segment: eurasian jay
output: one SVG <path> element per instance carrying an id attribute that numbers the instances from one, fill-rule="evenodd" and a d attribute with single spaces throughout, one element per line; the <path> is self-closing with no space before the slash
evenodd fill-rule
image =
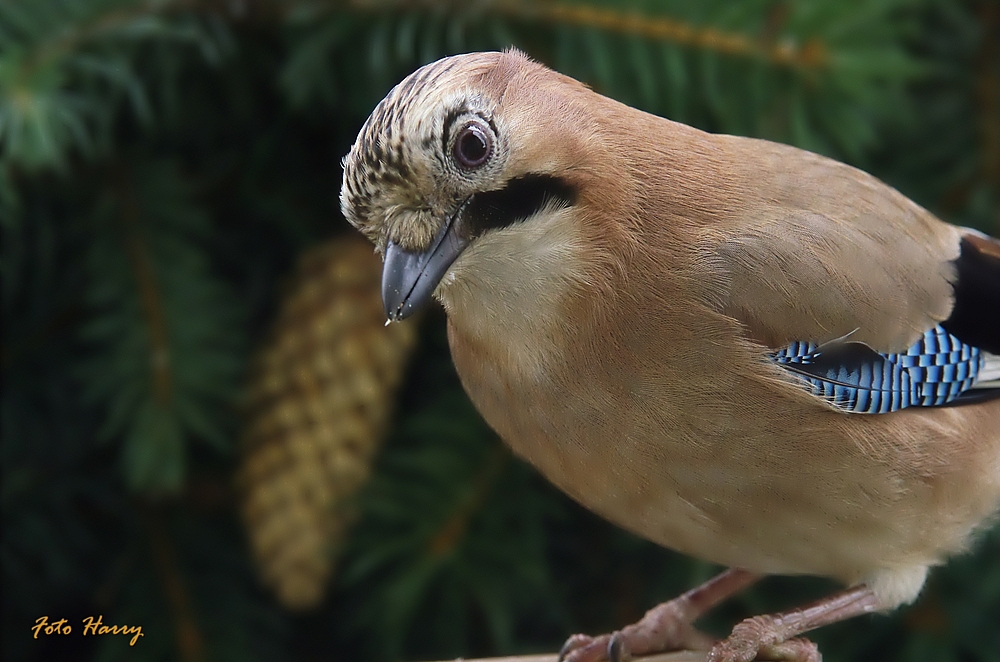
<path id="1" fill-rule="evenodd" d="M 639 622 L 611 635 L 570 637 L 562 658 L 582 662 L 683 647 L 710 648 L 711 662 L 763 659 L 819 660 L 817 648 L 798 634 L 854 615 L 891 609 L 916 599 L 930 567 L 965 549 L 1000 506 L 1000 241 L 945 223 L 870 175 L 820 155 L 762 140 L 708 133 L 627 107 L 512 51 L 447 57 L 415 71 L 379 102 L 344 161 L 341 210 L 384 256 L 383 299 L 389 320 L 403 319 L 434 296 L 445 306 L 452 358 L 471 401 L 506 443 L 569 495 L 601 516 L 654 542 L 731 568 L 706 584 L 653 609 Z M 841 581 L 849 588 L 808 607 L 740 622 L 725 641 L 714 642 L 690 625 L 703 612 L 766 574 L 820 575 Z"/>

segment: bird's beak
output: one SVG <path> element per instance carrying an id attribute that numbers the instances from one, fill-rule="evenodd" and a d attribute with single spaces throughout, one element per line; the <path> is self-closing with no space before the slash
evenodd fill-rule
<path id="1" fill-rule="evenodd" d="M 448 269 L 470 242 L 457 231 L 457 220 L 465 207 L 464 203 L 432 240 L 430 247 L 425 252 L 415 253 L 406 251 L 390 240 L 386 245 L 382 279 L 382 295 L 385 312 L 390 321 L 406 319 L 430 299 L 437 285 Z"/>

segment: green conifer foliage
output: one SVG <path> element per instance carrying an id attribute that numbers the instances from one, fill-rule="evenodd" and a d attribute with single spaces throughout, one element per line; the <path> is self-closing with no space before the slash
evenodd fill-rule
<path id="1" fill-rule="evenodd" d="M 451 367 L 441 312 L 429 314 L 371 478 L 349 506 L 356 517 L 322 604 L 307 615 L 284 611 L 256 577 L 234 485 L 248 365 L 280 309 L 282 283 L 303 251 L 351 230 L 339 215 L 340 161 L 375 102 L 413 68 L 447 54 L 512 46 L 629 104 L 706 129 L 769 138 L 819 151 L 867 169 L 948 220 L 1000 235 L 1000 10 L 996 0 L 340 0 L 1 0 L 0 5 L 0 214 L 3 322 L 0 389 L 3 653 L 7 660 L 410 660 L 556 650 L 568 632 L 613 630 L 716 570 L 637 539 L 583 511 L 506 451 L 471 407 Z M 858 619 L 815 633 L 827 661 L 1000 662 L 1000 529 L 992 528 L 972 552 L 933 572 L 921 600 L 891 616 Z M 817 597 L 831 585 L 821 580 L 772 578 L 707 619 L 704 626 L 721 635 L 739 618 Z M 142 625 L 144 635 L 132 647 L 124 636 L 83 636 L 82 618 L 101 615 L 105 624 Z M 33 636 L 32 625 L 40 617 L 67 618 L 73 633 Z"/>

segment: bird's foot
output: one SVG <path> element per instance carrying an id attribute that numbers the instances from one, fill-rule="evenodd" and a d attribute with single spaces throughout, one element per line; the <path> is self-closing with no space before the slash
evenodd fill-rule
<path id="1" fill-rule="evenodd" d="M 784 640 L 779 624 L 773 616 L 757 616 L 745 620 L 736 625 L 729 637 L 712 647 L 706 662 L 749 662 L 756 661 L 801 662 L 821 662 L 822 657 L 816 645 L 807 639 L 799 638 Z"/>
<path id="2" fill-rule="evenodd" d="M 709 650 L 716 640 L 696 629 L 690 623 L 690 605 L 682 597 L 659 605 L 648 611 L 641 620 L 616 632 L 595 637 L 579 634 L 571 636 L 560 651 L 559 662 L 628 662 L 633 655 L 642 655 L 675 650 Z"/>

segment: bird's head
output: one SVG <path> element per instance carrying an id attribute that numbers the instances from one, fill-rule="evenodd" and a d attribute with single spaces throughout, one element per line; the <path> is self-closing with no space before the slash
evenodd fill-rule
<path id="1" fill-rule="evenodd" d="M 376 107 L 344 161 L 344 176 L 340 199 L 344 216 L 378 246 L 384 257 L 382 290 L 387 315 L 391 320 L 404 319 L 432 297 L 455 285 L 474 284 L 516 262 L 522 266 L 556 260 L 576 241 L 571 228 L 560 216 L 570 214 L 588 177 L 588 164 L 600 154 L 599 131 L 581 99 L 597 96 L 577 82 L 548 69 L 516 51 L 457 55 L 426 65 L 402 81 Z"/>

